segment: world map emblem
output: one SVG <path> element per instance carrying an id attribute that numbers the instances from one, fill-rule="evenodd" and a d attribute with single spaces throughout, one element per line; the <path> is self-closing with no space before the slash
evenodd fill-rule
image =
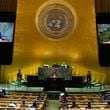
<path id="1" fill-rule="evenodd" d="M 65 4 L 61 2 L 47 2 L 49 3 L 45 4 L 42 6 L 41 7 L 36 15 L 36 22 L 38 31 L 46 38 L 50 39 L 51 40 L 59 40 L 67 38 L 74 30 L 76 25 L 76 16 L 74 12 L 73 14 L 73 11 Z"/>

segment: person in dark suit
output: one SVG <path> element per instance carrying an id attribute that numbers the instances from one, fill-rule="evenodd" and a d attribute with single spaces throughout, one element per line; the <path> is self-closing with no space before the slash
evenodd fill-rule
<path id="1" fill-rule="evenodd" d="M 87 88 L 91 88 L 91 71 L 88 71 L 87 76 Z"/>
<path id="2" fill-rule="evenodd" d="M 21 70 L 18 70 L 17 76 L 18 86 L 19 88 L 21 85 L 22 78 L 22 74 Z"/>
<path id="3" fill-rule="evenodd" d="M 2 91 L 3 95 L 6 95 L 6 91 L 5 88 L 2 88 Z"/>

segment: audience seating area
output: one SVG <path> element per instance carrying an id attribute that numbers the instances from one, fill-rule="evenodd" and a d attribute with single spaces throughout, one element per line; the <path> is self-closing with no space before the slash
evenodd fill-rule
<path id="1" fill-rule="evenodd" d="M 5 95 L 5 97 L 1 97 L 0 100 L 0 110 L 32 110 L 30 109 L 35 110 L 44 110 L 46 106 L 47 100 L 47 95 L 43 93 L 32 93 L 18 92 L 14 92 L 8 95 Z M 33 103 L 36 102 L 37 104 L 35 108 L 34 106 L 35 104 Z"/>
<path id="2" fill-rule="evenodd" d="M 101 96 L 101 95 L 94 93 L 91 93 L 87 94 L 75 94 L 61 95 L 59 98 L 60 105 L 59 110 L 75 110 L 73 109 L 77 110 L 86 109 L 98 110 L 102 109 L 100 110 L 106 110 L 104 109 L 110 110 L 110 102 L 108 100 L 104 100 Z"/>
<path id="3" fill-rule="evenodd" d="M 106 95 L 102 93 L 81 93 L 71 94 L 61 93 L 59 97 L 59 110 L 86 110 L 90 109 L 95 110 L 110 110 L 110 102 L 107 98 L 103 97 Z M 0 110 L 46 110 L 48 102 L 48 94 L 44 93 L 34 93 L 18 92 L 13 92 L 9 94 L 8 94 L 3 97 L 0 97 Z M 57 110 L 57 108 L 55 109 Z"/>

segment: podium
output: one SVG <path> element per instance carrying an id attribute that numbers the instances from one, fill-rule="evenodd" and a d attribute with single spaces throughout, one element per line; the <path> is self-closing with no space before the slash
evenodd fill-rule
<path id="1" fill-rule="evenodd" d="M 65 91 L 65 87 L 63 78 L 47 78 L 45 82 L 44 89 L 44 91 Z"/>

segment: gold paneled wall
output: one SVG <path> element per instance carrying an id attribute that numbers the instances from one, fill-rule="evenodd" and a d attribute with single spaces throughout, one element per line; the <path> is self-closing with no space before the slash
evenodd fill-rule
<path id="1" fill-rule="evenodd" d="M 94 0 L 66 0 L 64 1 L 71 5 L 76 13 L 77 19 L 77 24 L 76 28 L 72 34 L 66 39 L 58 41 L 55 41 L 49 40 L 42 36 L 38 31 L 36 27 L 35 18 L 36 14 L 38 10 L 47 0 L 18 0 L 17 8 L 16 25 L 15 36 L 13 61 L 12 65 L 8 66 L 5 66 L 5 70 L 1 70 L 5 72 L 4 76 L 6 81 L 12 81 L 16 79 L 16 74 L 19 68 L 20 69 L 21 69 L 24 75 L 23 77 L 25 78 L 25 75 L 30 74 L 35 74 L 37 73 L 37 69 L 38 67 L 44 65 L 42 64 L 47 64 L 52 65 L 53 63 L 57 63 L 62 64 L 60 63 L 64 62 L 73 67 L 73 75 L 85 75 L 88 70 L 92 70 L 92 78 L 93 80 L 106 83 L 107 82 L 106 77 L 109 77 L 106 75 L 109 70 L 109 69 L 102 67 L 99 66 L 98 59 L 98 48 L 96 32 L 95 15 L 95 5 Z"/>

